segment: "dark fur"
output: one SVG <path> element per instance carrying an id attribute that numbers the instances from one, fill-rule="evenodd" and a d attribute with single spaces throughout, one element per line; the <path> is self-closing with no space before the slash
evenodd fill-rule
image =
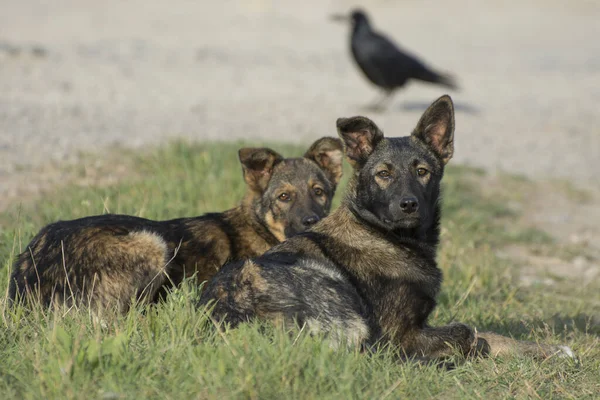
<path id="1" fill-rule="evenodd" d="M 355 169 L 341 207 L 311 229 L 280 244 L 256 259 L 226 265 L 208 284 L 201 298 L 201 305 L 215 302 L 213 312 L 217 319 L 235 325 L 253 318 L 301 324 L 311 331 L 322 331 L 354 344 L 389 343 L 409 356 L 432 358 L 443 357 L 457 351 L 465 355 L 477 352 L 494 354 L 527 345 L 493 334 L 477 335 L 473 329 L 461 323 L 432 328 L 427 320 L 435 307 L 443 276 L 436 263 L 436 249 L 439 238 L 440 210 L 440 185 L 445 165 L 453 155 L 454 113 L 451 98 L 445 95 L 430 106 L 409 137 L 386 138 L 373 122 L 363 116 L 337 120 L 337 128 L 345 146 L 346 157 Z M 536 347 L 538 353 L 551 352 L 556 348 Z"/>
<path id="2" fill-rule="evenodd" d="M 225 262 L 249 258 L 261 254 L 287 237 L 303 231 L 329 213 L 336 186 L 342 174 L 342 144 L 339 139 L 323 138 L 314 143 L 302 158 L 284 158 L 272 150 L 264 148 L 244 148 L 238 152 L 248 190 L 239 207 L 220 213 L 214 213 L 192 218 L 184 218 L 166 221 L 156 221 L 125 215 L 103 215 L 53 223 L 43 228 L 15 261 L 8 295 L 12 299 L 34 298 L 46 306 L 52 303 L 88 304 L 98 308 L 117 306 L 123 311 L 128 308 L 132 299 L 154 300 L 159 292 L 195 274 L 198 283 L 210 279 Z"/>

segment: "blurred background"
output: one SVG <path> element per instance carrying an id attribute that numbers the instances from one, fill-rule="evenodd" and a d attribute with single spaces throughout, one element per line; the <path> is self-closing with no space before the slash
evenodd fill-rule
<path id="1" fill-rule="evenodd" d="M 600 183 L 600 131 L 598 115 L 600 108 L 600 1 L 519 0 L 455 1 L 413 0 L 350 1 L 226 0 L 217 1 L 65 0 L 47 1 L 1 0 L 0 23 L 0 183 L 8 184 L 12 173 L 24 165 L 41 165 L 51 160 L 73 160 L 79 150 L 96 151 L 115 143 L 133 147 L 162 142 L 169 138 L 182 137 L 200 141 L 211 139 L 254 139 L 306 142 L 322 135 L 335 135 L 334 122 L 337 117 L 364 114 L 373 118 L 388 136 L 408 135 L 426 106 L 441 94 L 450 92 L 457 106 L 456 161 L 493 170 L 500 169 L 536 177 L 561 177 L 586 185 Z M 334 24 L 328 17 L 333 13 L 347 13 L 358 5 L 368 12 L 374 27 L 438 70 L 454 74 L 461 88 L 459 92 L 428 84 L 412 83 L 397 91 L 386 110 L 376 114 L 363 109 L 379 94 L 355 67 L 349 52 L 350 25 Z"/>

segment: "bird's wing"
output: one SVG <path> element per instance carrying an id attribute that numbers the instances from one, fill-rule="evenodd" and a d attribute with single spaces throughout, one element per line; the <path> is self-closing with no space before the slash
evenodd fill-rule
<path id="1" fill-rule="evenodd" d="M 399 49 L 391 40 L 384 36 L 374 32 L 370 32 L 370 35 L 357 42 L 355 53 L 358 63 L 366 65 L 363 69 L 369 78 L 375 82 L 383 86 L 392 87 L 402 85 L 407 79 L 412 77 L 419 71 L 428 69 L 423 63 L 413 56 Z"/>

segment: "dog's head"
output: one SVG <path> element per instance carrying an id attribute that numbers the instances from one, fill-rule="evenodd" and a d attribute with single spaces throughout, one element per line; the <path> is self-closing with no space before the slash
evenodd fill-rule
<path id="1" fill-rule="evenodd" d="M 446 95 L 435 101 L 424 113 L 411 135 L 404 137 L 384 138 L 382 131 L 370 119 L 363 117 L 341 118 L 337 120 L 338 132 L 344 143 L 346 157 L 354 169 L 354 177 L 349 188 L 350 205 L 355 213 L 372 225 L 384 230 L 401 232 L 414 231 L 425 232 L 437 223 L 440 185 L 446 163 L 450 160 L 453 154 L 454 113 L 452 99 Z"/>
<path id="2" fill-rule="evenodd" d="M 302 158 L 284 158 L 273 150 L 266 148 L 246 148 L 239 150 L 239 157 L 243 168 L 244 178 L 248 186 L 251 205 L 257 219 L 261 221 L 278 240 L 282 241 L 309 228 L 329 213 L 336 187 L 342 177 L 342 143 L 339 139 L 324 137 L 312 144 Z"/>

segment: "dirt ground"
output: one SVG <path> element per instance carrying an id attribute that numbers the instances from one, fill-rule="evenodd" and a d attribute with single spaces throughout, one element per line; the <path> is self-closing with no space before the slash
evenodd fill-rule
<path id="1" fill-rule="evenodd" d="M 388 135 L 407 135 L 425 107 L 445 90 L 416 83 L 397 93 L 391 107 L 382 114 L 367 113 L 362 107 L 377 97 L 377 91 L 359 75 L 348 54 L 348 27 L 328 22 L 329 13 L 349 11 L 356 3 L 340 0 L 334 1 L 242 0 L 150 2 L 138 0 L 119 1 L 63 0 L 54 1 L 0 1 L 0 206 L 46 189 L 71 177 L 60 167 L 70 162 L 117 177 L 123 173 L 87 166 L 79 151 L 105 154 L 109 166 L 112 145 L 134 148 L 158 144 L 177 136 L 194 140 L 254 138 L 304 142 L 323 135 L 334 135 L 335 118 L 363 113 L 375 119 Z M 375 25 L 435 68 L 456 74 L 462 90 L 452 93 L 457 109 L 456 156 L 454 162 L 517 173 L 538 179 L 564 179 L 591 191 L 589 201 L 561 200 L 550 192 L 531 197 L 531 222 L 564 241 L 582 237 L 590 247 L 600 248 L 600 166 L 600 130 L 597 118 L 600 107 L 600 3 L 596 1 L 521 0 L 489 1 L 380 0 L 363 2 Z"/>

